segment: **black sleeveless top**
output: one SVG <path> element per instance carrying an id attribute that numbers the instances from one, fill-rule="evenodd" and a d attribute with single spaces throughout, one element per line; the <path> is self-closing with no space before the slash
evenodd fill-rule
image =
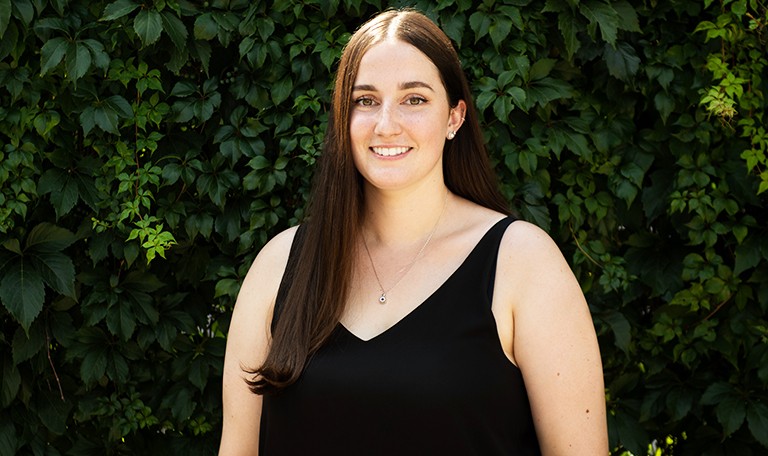
<path id="1" fill-rule="evenodd" d="M 506 358 L 500 343 L 491 305 L 498 250 L 501 238 L 513 219 L 507 218 L 500 221 L 487 232 L 457 270 L 423 303 L 388 330 L 368 341 L 361 340 L 339 324 L 328 342 L 312 357 L 298 381 L 277 394 L 264 396 L 260 435 L 260 456 L 288 455 L 418 456 L 433 455 L 523 456 L 540 454 L 526 391 L 520 370 Z"/>

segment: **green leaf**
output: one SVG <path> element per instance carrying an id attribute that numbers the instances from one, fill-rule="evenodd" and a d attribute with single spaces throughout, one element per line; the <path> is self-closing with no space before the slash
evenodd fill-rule
<path id="1" fill-rule="evenodd" d="M 747 412 L 747 420 L 750 431 L 755 438 L 759 442 L 765 447 L 768 447 L 768 406 L 760 402 L 753 402 L 748 405 Z"/>
<path id="2" fill-rule="evenodd" d="M 716 413 L 718 420 L 723 427 L 724 435 L 728 436 L 740 428 L 744 421 L 746 416 L 746 404 L 743 398 L 735 396 L 728 396 L 718 403 L 716 407 Z"/>
<path id="3" fill-rule="evenodd" d="M 700 402 L 704 405 L 711 405 L 719 403 L 734 394 L 733 388 L 728 382 L 717 382 L 710 385 L 705 391 L 701 397 Z"/>
<path id="4" fill-rule="evenodd" d="M 194 38 L 200 40 L 211 40 L 217 36 L 219 30 L 219 26 L 211 13 L 203 13 L 196 18 L 194 26 Z"/>
<path id="5" fill-rule="evenodd" d="M 25 261 L 19 261 L 13 266 L 7 267 L 0 283 L 0 299 L 7 310 L 22 326 L 26 332 L 42 309 L 45 295 L 43 281 L 38 272 Z"/>
<path id="6" fill-rule="evenodd" d="M 67 430 L 67 421 L 69 417 L 69 413 L 74 405 L 72 401 L 67 401 L 51 390 L 37 394 L 35 404 L 35 409 L 40 420 L 47 429 L 52 433 L 56 435 L 63 435 Z"/>
<path id="7" fill-rule="evenodd" d="M 149 46 L 157 41 L 160 37 L 162 30 L 162 20 L 159 11 L 143 9 L 137 15 L 134 21 L 134 29 L 141 40 L 143 47 Z"/>
<path id="8" fill-rule="evenodd" d="M 19 439 L 20 433 L 17 431 L 9 413 L 0 418 L 0 456 L 14 456 L 18 454 L 17 451 L 19 444 Z M 6 380 L 5 373 L 2 378 Z M 3 404 L 4 406 L 8 404 Z"/>
<path id="9" fill-rule="evenodd" d="M 130 0 L 118 0 L 113 3 L 107 5 L 104 10 L 103 15 L 100 19 L 102 21 L 112 21 L 129 14 L 141 6 L 141 5 Z"/>
<path id="10" fill-rule="evenodd" d="M 293 81 L 289 78 L 283 78 L 274 84 L 271 91 L 271 95 L 273 102 L 277 105 L 288 99 L 293 89 Z"/>
<path id="11" fill-rule="evenodd" d="M 87 47 L 79 43 L 70 43 L 67 49 L 65 62 L 65 66 L 68 78 L 74 81 L 78 80 L 86 74 L 91 67 L 92 59 L 91 54 Z"/>
<path id="12" fill-rule="evenodd" d="M 578 24 L 576 21 L 576 17 L 570 12 L 565 12 L 558 15 L 558 27 L 563 37 L 566 53 L 569 59 L 572 59 L 581 46 L 581 42 L 578 38 Z"/>
<path id="13" fill-rule="evenodd" d="M 753 268 L 759 264 L 761 260 L 760 252 L 757 245 L 753 242 L 749 242 L 737 246 L 735 253 L 735 258 L 734 275 L 738 275 L 747 270 Z"/>
<path id="14" fill-rule="evenodd" d="M 34 264 L 36 268 L 39 272 L 44 282 L 55 291 L 66 296 L 76 299 L 75 286 L 75 269 L 72 260 L 66 255 L 62 253 L 39 253 L 33 256 L 37 260 Z"/>
<path id="15" fill-rule="evenodd" d="M 591 34 L 594 35 L 595 26 L 599 26 L 602 38 L 609 44 L 613 46 L 616 40 L 619 23 L 619 16 L 612 6 L 597 0 L 587 0 L 579 4 L 579 10 L 582 15 L 587 18 L 590 23 Z"/>
<path id="16" fill-rule="evenodd" d="M 623 81 L 629 81 L 631 77 L 636 74 L 640 66 L 640 60 L 632 46 L 628 43 L 622 41 L 615 46 L 605 45 L 603 51 L 603 56 L 606 62 L 609 74 Z"/>
<path id="17" fill-rule="evenodd" d="M 674 99 L 665 92 L 661 91 L 656 94 L 654 98 L 654 106 L 659 112 L 661 116 L 663 124 L 664 122 L 665 124 L 669 116 L 674 110 L 675 106 Z"/>
<path id="18" fill-rule="evenodd" d="M 531 66 L 528 76 L 528 81 L 534 81 L 542 79 L 549 75 L 554 67 L 557 61 L 554 59 L 549 59 L 545 58 L 537 61 Z"/>
<path id="19" fill-rule="evenodd" d="M 38 321 L 33 324 L 28 332 L 19 327 L 14 334 L 12 345 L 13 363 L 17 365 L 23 362 L 30 359 L 46 347 L 46 339 L 44 331 L 44 325 Z"/>
<path id="20" fill-rule="evenodd" d="M 502 16 L 497 16 L 489 27 L 488 32 L 494 47 L 498 49 L 506 38 L 509 36 L 512 26 L 512 20 Z"/>
<path id="21" fill-rule="evenodd" d="M 17 397 L 21 382 L 21 376 L 15 364 L 13 364 L 11 358 L 3 355 L 0 366 L 0 406 L 6 407 Z"/>
<path id="22" fill-rule="evenodd" d="M 628 2 L 624 0 L 611 2 L 611 6 L 615 9 L 619 17 L 620 22 L 618 27 L 623 30 L 626 30 L 632 32 L 641 32 L 637 12 L 633 6 Z"/>
<path id="23" fill-rule="evenodd" d="M 15 0 L 12 3 L 15 10 L 15 17 L 21 20 L 25 27 L 29 27 L 34 17 L 35 11 L 35 7 L 30 0 L 23 1 Z"/>
<path id="24" fill-rule="evenodd" d="M 49 223 L 44 222 L 37 225 L 31 230 L 26 240 L 25 249 L 35 252 L 48 253 L 59 252 L 69 246 L 77 240 L 74 234 L 68 230 Z"/>
<path id="25" fill-rule="evenodd" d="M 61 62 L 65 55 L 69 44 L 65 38 L 57 37 L 49 40 L 41 47 L 41 76 L 44 75 L 57 66 Z"/>
<path id="26" fill-rule="evenodd" d="M 166 32 L 177 49 L 183 49 L 186 45 L 188 34 L 187 30 L 182 21 L 175 15 L 166 9 L 161 14 L 163 29 Z"/>
<path id="27" fill-rule="evenodd" d="M 490 27 L 492 23 L 492 18 L 486 13 L 482 11 L 477 11 L 471 15 L 469 21 L 471 28 L 475 34 L 474 42 L 476 43 L 484 36 L 488 34 Z"/>
<path id="28" fill-rule="evenodd" d="M 615 337 L 615 343 L 625 354 L 629 354 L 629 345 L 631 337 L 631 327 L 628 321 L 624 315 L 617 311 L 613 311 L 602 317 L 609 325 Z"/>
<path id="29" fill-rule="evenodd" d="M 10 20 L 12 7 L 11 0 L 0 0 L 0 37 L 3 37 L 7 31 Z"/>
<path id="30" fill-rule="evenodd" d="M 130 303 L 125 300 L 122 300 L 108 310 L 106 318 L 107 327 L 112 334 L 120 336 L 125 341 L 129 340 L 136 328 L 136 320 L 133 314 Z"/>

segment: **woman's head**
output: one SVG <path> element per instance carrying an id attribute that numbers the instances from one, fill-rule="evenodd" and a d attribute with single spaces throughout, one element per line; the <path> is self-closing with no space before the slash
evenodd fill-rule
<path id="1" fill-rule="evenodd" d="M 470 88 L 456 52 L 450 40 L 434 22 L 419 12 L 412 10 L 389 10 L 379 14 L 364 24 L 353 34 L 342 55 L 336 78 L 331 113 L 324 152 L 327 164 L 344 173 L 355 174 L 357 184 L 362 187 L 362 182 L 357 174 L 351 155 L 351 145 L 349 128 L 352 109 L 352 93 L 363 56 L 375 45 L 390 39 L 396 39 L 412 45 L 426 56 L 436 67 L 446 92 L 450 107 L 455 107 L 462 99 L 467 105 L 464 124 L 452 140 L 446 141 L 443 151 L 443 166 L 445 183 L 452 192 L 483 205 L 507 212 L 505 202 L 498 197 L 495 180 L 491 173 L 483 143 L 483 137 L 472 105 Z M 496 193 L 489 202 L 488 188 Z"/>

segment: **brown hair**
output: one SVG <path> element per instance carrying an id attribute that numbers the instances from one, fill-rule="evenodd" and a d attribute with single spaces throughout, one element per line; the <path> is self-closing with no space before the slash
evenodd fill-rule
<path id="1" fill-rule="evenodd" d="M 247 371 L 255 376 L 247 381 L 252 391 L 258 394 L 275 392 L 295 382 L 302 372 L 310 356 L 326 341 L 338 324 L 347 295 L 360 228 L 364 203 L 362 178 L 353 163 L 349 128 L 352 90 L 363 54 L 374 45 L 391 36 L 414 46 L 427 56 L 437 67 L 452 107 L 463 99 L 468 105 L 464 123 L 454 139 L 446 142 L 443 153 L 443 167 L 445 183 L 452 192 L 478 204 L 508 214 L 510 208 L 500 193 L 486 153 L 477 117 L 471 106 L 471 92 L 456 52 L 449 39 L 429 18 L 413 10 L 386 10 L 368 21 L 353 34 L 342 55 L 336 77 L 328 125 L 323 150 L 314 179 L 307 214 L 293 248 L 292 259 L 287 267 L 283 282 L 289 284 L 281 298 L 278 318 L 273 326 L 271 345 L 266 359 L 260 368 Z"/>

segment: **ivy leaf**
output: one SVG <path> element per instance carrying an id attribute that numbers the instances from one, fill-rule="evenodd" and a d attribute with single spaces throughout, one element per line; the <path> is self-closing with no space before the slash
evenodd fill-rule
<path id="1" fill-rule="evenodd" d="M 125 341 L 129 340 L 135 329 L 136 325 L 136 321 L 132 311 L 130 303 L 125 300 L 122 300 L 109 309 L 106 317 L 107 327 L 112 334 L 120 336 Z"/>
<path id="2" fill-rule="evenodd" d="M 69 174 L 57 168 L 47 170 L 40 179 L 37 190 L 39 195 L 50 194 L 50 200 L 56 213 L 57 220 L 71 211 L 78 199 L 78 184 L 74 178 Z"/>
<path id="3" fill-rule="evenodd" d="M 81 42 L 90 52 L 93 63 L 96 67 L 101 69 L 107 71 L 110 62 L 110 58 L 104 48 L 103 44 L 93 39 L 86 39 Z"/>
<path id="4" fill-rule="evenodd" d="M 68 230 L 49 223 L 40 223 L 33 228 L 27 237 L 25 245 L 25 250 L 36 252 L 47 252 L 45 253 L 59 252 L 74 243 L 76 239 L 73 233 Z"/>
<path id="5" fill-rule="evenodd" d="M 737 396 L 728 396 L 718 403 L 716 407 L 716 415 L 723 428 L 724 435 L 728 436 L 740 428 L 744 421 L 746 416 L 746 405 L 745 400 Z"/>
<path id="6" fill-rule="evenodd" d="M 86 137 L 94 126 L 97 126 L 107 133 L 118 134 L 119 118 L 129 118 L 133 116 L 131 105 L 120 95 L 114 95 L 102 101 L 98 101 L 84 110 L 79 117 Z"/>
<path id="7" fill-rule="evenodd" d="M 609 325 L 615 337 L 615 343 L 625 354 L 629 354 L 629 346 L 631 335 L 630 336 L 631 327 L 625 316 L 621 312 L 613 311 L 602 317 Z"/>
<path id="8" fill-rule="evenodd" d="M 59 64 L 65 56 L 69 42 L 65 38 L 57 37 L 49 40 L 41 47 L 41 76 L 44 75 Z"/>
<path id="9" fill-rule="evenodd" d="M 475 34 L 475 38 L 474 42 L 477 43 L 481 38 L 487 34 L 492 23 L 491 17 L 484 12 L 480 11 L 477 11 L 470 16 L 469 22 L 471 28 Z"/>
<path id="10" fill-rule="evenodd" d="M 590 23 L 588 27 L 590 33 L 594 38 L 594 29 L 599 26 L 603 40 L 612 46 L 615 44 L 619 22 L 619 16 L 612 6 L 597 0 L 588 0 L 579 4 L 579 10 L 583 16 L 587 18 Z"/>
<path id="11" fill-rule="evenodd" d="M 66 54 L 65 66 L 68 78 L 74 81 L 78 80 L 86 74 L 90 68 L 92 61 L 91 54 L 86 46 L 79 43 L 69 43 Z"/>
<path id="12" fill-rule="evenodd" d="M 143 47 L 149 46 L 157 41 L 160 37 L 162 30 L 162 21 L 160 13 L 158 11 L 144 9 L 138 13 L 134 21 L 134 29 L 141 40 Z"/>
<path id="13" fill-rule="evenodd" d="M 497 50 L 504 40 L 508 37 L 512 27 L 512 21 L 505 17 L 499 15 L 488 28 L 488 32 L 494 45 Z"/>
<path id="14" fill-rule="evenodd" d="M 12 7 L 11 0 L 0 0 L 0 37 L 4 36 L 10 22 L 11 13 Z"/>
<path id="15" fill-rule="evenodd" d="M 177 49 L 183 49 L 186 45 L 188 34 L 187 30 L 182 21 L 177 16 L 166 10 L 161 13 L 161 17 L 164 31 L 166 32 Z"/>
<path id="16" fill-rule="evenodd" d="M 756 266 L 760 263 L 761 259 L 760 251 L 756 243 L 750 240 L 743 244 L 738 246 L 737 247 L 735 253 L 735 264 L 733 273 L 736 276 L 747 270 Z"/>
<path id="17" fill-rule="evenodd" d="M 620 21 L 618 28 L 632 32 L 641 32 L 637 12 L 633 6 L 628 2 L 624 0 L 610 3 L 617 13 Z"/>
<path id="18" fill-rule="evenodd" d="M 16 366 L 10 357 L 4 355 L 0 360 L 0 406 L 7 407 L 17 396 L 21 382 L 21 376 Z M 2 437 L 0 437 L 0 442 L 2 441 Z"/>
<path id="19" fill-rule="evenodd" d="M 44 282 L 55 291 L 66 296 L 76 299 L 76 295 L 74 286 L 75 282 L 75 269 L 72 261 L 66 254 L 55 252 L 41 252 L 34 255 L 36 268 L 39 272 Z"/>
<path id="20" fill-rule="evenodd" d="M 211 40 L 217 36 L 219 27 L 212 14 L 210 13 L 204 13 L 195 19 L 194 30 L 194 38 L 200 40 Z"/>
<path id="21" fill-rule="evenodd" d="M 101 21 L 112 21 L 129 14 L 142 5 L 136 3 L 131 0 L 118 0 L 110 4 L 105 7 Z"/>
<path id="22" fill-rule="evenodd" d="M 22 362 L 30 359 L 42 350 L 46 345 L 46 340 L 42 324 L 38 321 L 33 324 L 28 332 L 19 327 L 15 332 L 12 343 L 12 348 L 13 362 L 17 365 Z"/>
<path id="23" fill-rule="evenodd" d="M 562 35 L 566 49 L 566 53 L 569 59 L 572 59 L 575 54 L 579 49 L 581 45 L 577 34 L 579 30 L 577 27 L 578 23 L 576 17 L 569 11 L 558 14 L 558 27 Z"/>
<path id="24" fill-rule="evenodd" d="M 710 385 L 701 396 L 700 402 L 704 405 L 711 405 L 716 404 L 724 400 L 728 397 L 734 394 L 733 388 L 728 382 L 717 382 Z"/>
<path id="25" fill-rule="evenodd" d="M 30 326 L 42 309 L 45 295 L 43 280 L 39 273 L 26 261 L 20 260 L 5 269 L 5 273 L 0 283 L 0 298 L 4 306 L 15 319 L 21 324 L 25 331 L 29 330 Z"/>
<path id="26" fill-rule="evenodd" d="M 604 45 L 603 55 L 608 69 L 609 74 L 623 81 L 629 81 L 631 76 L 636 74 L 640 66 L 640 60 L 632 46 L 626 42 L 620 42 L 617 46 Z"/>
<path id="27" fill-rule="evenodd" d="M 658 110 L 664 124 L 665 124 L 669 116 L 674 110 L 675 105 L 674 103 L 674 99 L 665 92 L 661 91 L 656 94 L 654 98 L 654 107 Z"/>
<path id="28" fill-rule="evenodd" d="M 748 426 L 752 434 L 763 446 L 768 447 L 768 406 L 759 402 L 750 403 L 747 409 L 747 418 Z"/>
<path id="29" fill-rule="evenodd" d="M 288 99 L 293 89 L 293 84 L 291 78 L 282 78 L 276 82 L 273 86 L 271 91 L 271 95 L 273 102 L 277 105 Z"/>

